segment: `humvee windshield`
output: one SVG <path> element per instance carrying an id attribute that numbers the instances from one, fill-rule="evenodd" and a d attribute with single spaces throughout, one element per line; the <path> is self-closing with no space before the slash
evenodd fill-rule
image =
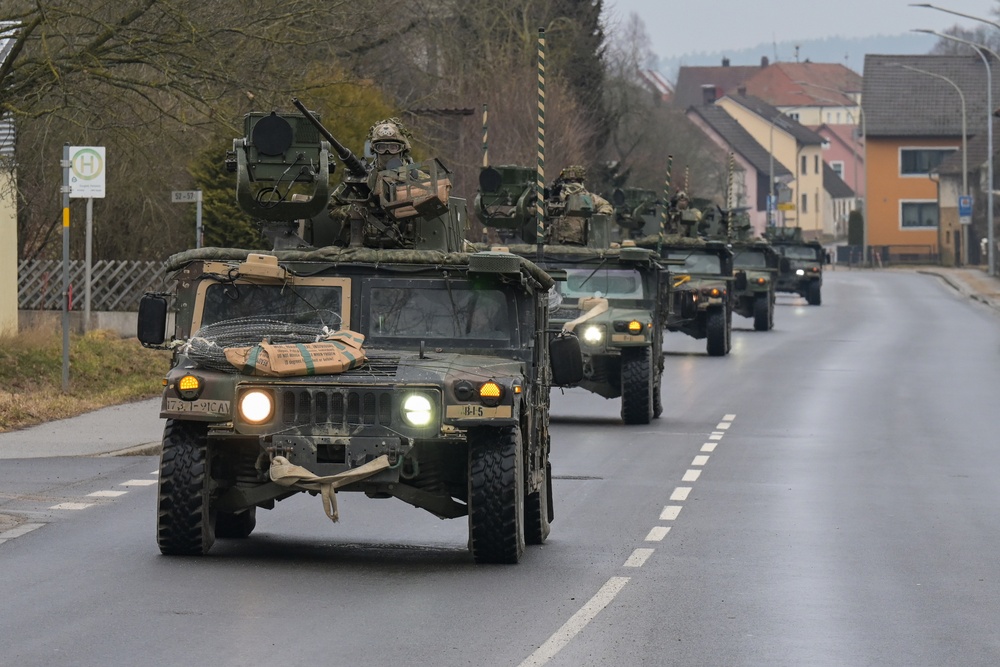
<path id="1" fill-rule="evenodd" d="M 264 318 L 293 324 L 314 325 L 320 328 L 325 326 L 333 330 L 339 329 L 341 324 L 342 300 L 341 287 L 332 285 L 265 285 L 241 283 L 218 283 L 209 285 L 206 291 L 202 311 L 201 326 L 242 318 Z"/>
<path id="2" fill-rule="evenodd" d="M 671 266 L 671 272 L 720 275 L 722 270 L 719 256 L 694 250 L 685 250 L 681 251 L 669 251 L 667 258 L 674 260 L 684 260 L 684 266 Z"/>
<path id="3" fill-rule="evenodd" d="M 783 255 L 790 259 L 819 261 L 819 249 L 811 246 L 778 246 Z"/>
<path id="4" fill-rule="evenodd" d="M 437 284 L 405 287 L 373 286 L 368 293 L 368 302 L 369 339 L 397 338 L 461 340 L 470 339 L 510 341 L 512 320 L 516 326 L 516 318 L 510 318 L 508 296 L 503 291 L 487 289 L 474 289 L 467 285 L 442 283 Z"/>
<path id="5" fill-rule="evenodd" d="M 734 267 L 742 269 L 762 269 L 767 268 L 767 260 L 766 256 L 763 252 L 751 250 L 742 250 L 735 254 L 734 261 Z"/>
<path id="6" fill-rule="evenodd" d="M 621 269 L 617 268 L 609 269 L 598 267 L 596 268 L 579 268 L 567 269 L 567 281 L 556 283 L 561 294 L 566 297 L 573 298 L 596 296 L 611 298 L 642 299 L 644 295 L 642 277 L 636 269 Z"/>

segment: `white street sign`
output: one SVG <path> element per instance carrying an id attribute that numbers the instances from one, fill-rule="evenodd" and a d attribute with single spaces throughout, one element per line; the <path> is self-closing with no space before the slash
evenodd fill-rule
<path id="1" fill-rule="evenodd" d="M 106 168 L 105 147 L 70 147 L 69 149 L 70 170 L 69 185 L 70 189 L 69 198 L 105 198 Z"/>
<path id="2" fill-rule="evenodd" d="M 201 192 L 199 189 L 194 191 L 172 191 L 171 196 L 171 203 L 194 203 L 201 200 Z"/>

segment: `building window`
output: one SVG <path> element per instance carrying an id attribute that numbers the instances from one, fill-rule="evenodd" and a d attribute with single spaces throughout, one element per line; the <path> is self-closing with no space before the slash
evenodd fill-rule
<path id="1" fill-rule="evenodd" d="M 807 156 L 801 156 L 801 160 L 800 173 L 806 176 L 807 172 Z"/>
<path id="2" fill-rule="evenodd" d="M 927 175 L 945 159 L 950 154 L 956 149 L 904 149 L 900 149 L 900 175 Z"/>
<path id="3" fill-rule="evenodd" d="M 796 121 L 800 120 L 799 119 L 799 113 L 795 112 L 794 112 L 786 114 L 790 117 L 790 118 Z"/>
<path id="4" fill-rule="evenodd" d="M 808 194 L 801 194 L 801 213 L 804 214 L 808 213 Z"/>
<path id="5" fill-rule="evenodd" d="M 820 159 L 818 155 L 817 155 L 815 156 L 814 157 L 814 173 L 816 174 L 820 174 Z"/>
<path id="6" fill-rule="evenodd" d="M 829 163 L 831 168 L 839 177 L 844 178 L 844 161 L 833 161 Z"/>
<path id="7" fill-rule="evenodd" d="M 901 227 L 904 229 L 929 229 L 938 227 L 938 205 L 936 201 L 928 202 L 901 202 Z"/>

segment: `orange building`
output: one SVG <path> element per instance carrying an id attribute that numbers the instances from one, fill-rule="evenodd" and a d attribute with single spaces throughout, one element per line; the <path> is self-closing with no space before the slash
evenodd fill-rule
<path id="1" fill-rule="evenodd" d="M 866 240 L 884 259 L 899 254 L 949 259 L 969 256 L 968 249 L 955 249 L 954 225 L 949 216 L 942 215 L 936 168 L 961 150 L 964 100 L 966 133 L 970 137 L 987 133 L 986 69 L 977 55 L 868 55 L 865 59 L 862 106 L 866 129 Z M 980 229 L 985 237 L 986 220 L 976 207 L 969 238 L 977 238 Z M 1000 77 L 993 74 L 993 100 L 1000 100 Z"/>

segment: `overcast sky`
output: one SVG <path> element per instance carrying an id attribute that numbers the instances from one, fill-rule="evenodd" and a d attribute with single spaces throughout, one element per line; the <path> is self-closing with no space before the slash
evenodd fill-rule
<path id="1" fill-rule="evenodd" d="M 810 2 L 806 0 L 603 0 L 609 18 L 623 20 L 633 12 L 643 19 L 655 53 L 662 58 L 673 58 L 687 54 L 746 48 L 774 42 L 814 39 L 834 36 L 853 37 L 902 34 L 914 28 L 943 29 L 958 23 L 968 27 L 975 26 L 975 22 L 932 9 L 908 7 L 912 0 L 836 0 L 832 2 Z M 1000 22 L 990 11 L 1000 6 L 1000 0 L 932 0 L 934 5 Z"/>

